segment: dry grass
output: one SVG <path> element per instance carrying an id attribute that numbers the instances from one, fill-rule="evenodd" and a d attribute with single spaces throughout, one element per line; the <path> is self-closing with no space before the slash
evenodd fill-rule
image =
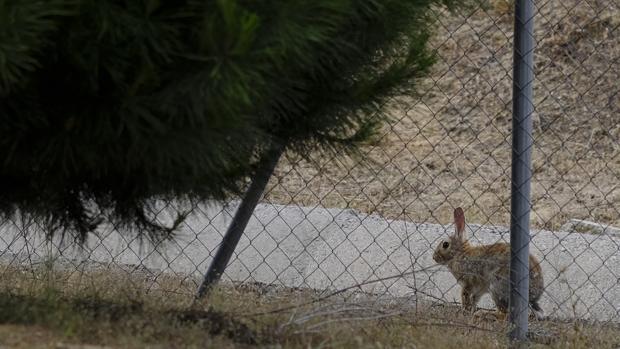
<path id="1" fill-rule="evenodd" d="M 461 348 L 465 346 L 480 348 L 500 348 L 506 346 L 504 322 L 463 314 L 457 306 L 421 304 L 414 308 L 401 303 L 395 305 L 350 301 L 345 296 L 314 303 L 316 295 L 309 291 L 244 285 L 236 287 L 222 286 L 205 301 L 192 305 L 193 283 L 172 276 L 153 287 L 149 281 L 136 275 L 130 276 L 121 270 L 111 269 L 77 273 L 58 272 L 48 267 L 36 270 L 4 266 L 0 280 L 0 347 L 21 348 L 242 348 Z M 614 348 L 620 344 L 620 331 L 617 325 L 599 325 L 545 321 L 532 323 L 534 348 Z"/>
<path id="2" fill-rule="evenodd" d="M 350 208 L 387 217 L 422 222 L 450 223 L 452 207 L 462 205 L 473 223 L 507 224 L 509 220 L 511 122 L 512 0 L 494 0 L 488 8 L 453 16 L 437 11 L 440 27 L 433 41 L 439 60 L 430 76 L 420 83 L 420 97 L 402 96 L 385 107 L 393 119 L 377 143 L 364 149 L 365 155 L 358 160 L 329 159 L 316 156 L 314 165 L 289 156 L 279 166 L 267 197 L 270 201 L 285 204 Z M 535 100 L 532 199 L 533 203 L 532 224 L 540 228 L 556 229 L 570 218 L 587 219 L 620 226 L 620 96 L 618 92 L 620 44 L 620 7 L 613 1 L 549 0 L 537 3 L 538 13 L 535 24 L 537 43 L 535 54 Z"/>

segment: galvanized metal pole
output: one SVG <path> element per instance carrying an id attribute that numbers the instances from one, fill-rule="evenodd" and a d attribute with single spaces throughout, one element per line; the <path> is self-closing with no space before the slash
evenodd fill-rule
<path id="1" fill-rule="evenodd" d="M 511 205 L 511 216 L 510 239 L 511 245 L 510 278 L 511 291 L 510 298 L 510 312 L 509 316 L 511 327 L 509 337 L 514 344 L 527 342 L 529 299 L 529 244 L 530 190 L 531 168 L 531 153 L 533 144 L 532 131 L 533 98 L 532 89 L 534 78 L 534 62 L 533 58 L 534 42 L 533 24 L 534 14 L 534 5 L 533 0 L 515 0 L 515 7 L 513 81 L 513 127 Z"/>
<path id="2" fill-rule="evenodd" d="M 220 278 L 228 264 L 237 245 L 247 225 L 282 154 L 285 148 L 280 145 L 274 145 L 270 150 L 266 152 L 257 172 L 252 180 L 250 185 L 245 194 L 240 205 L 237 209 L 234 216 L 212 261 L 202 283 L 197 291 L 196 300 L 204 297 Z"/>

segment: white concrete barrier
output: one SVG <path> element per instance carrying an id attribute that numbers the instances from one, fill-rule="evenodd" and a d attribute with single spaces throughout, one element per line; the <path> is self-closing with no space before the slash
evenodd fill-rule
<path id="1" fill-rule="evenodd" d="M 414 269 L 420 271 L 415 274 L 363 286 L 363 290 L 377 294 L 413 301 L 414 288 L 431 299 L 459 301 L 460 288 L 447 270 L 439 266 L 433 267 L 432 252 L 439 240 L 454 230 L 451 226 L 390 220 L 349 210 L 260 204 L 257 208 L 226 272 L 225 279 L 237 281 L 254 281 L 291 287 L 308 287 L 316 289 L 339 289 L 370 280 L 402 273 Z M 620 322 L 620 236 L 542 231 L 533 231 L 531 251 L 541 260 L 547 289 L 541 301 L 546 314 L 560 318 L 576 318 Z M 110 227 L 100 229 L 97 237 L 91 237 L 83 250 L 73 247 L 61 247 L 63 258 L 109 263 L 142 265 L 146 268 L 191 275 L 199 279 L 206 270 L 236 207 L 213 204 L 201 208 L 202 213 L 190 216 L 181 229 L 176 240 L 157 250 L 120 235 Z M 27 256 L 35 259 L 57 254 L 59 249 L 50 247 L 39 233 L 23 237 L 15 226 L 6 223 L 0 232 L 0 258 L 6 263 L 28 263 Z M 467 229 L 472 243 L 490 243 L 509 239 L 508 228 L 468 225 Z M 486 296 L 480 305 L 491 307 L 490 297 Z"/>

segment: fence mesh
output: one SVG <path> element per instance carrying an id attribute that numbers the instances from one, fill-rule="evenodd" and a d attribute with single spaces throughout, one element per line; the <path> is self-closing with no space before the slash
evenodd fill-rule
<path id="1" fill-rule="evenodd" d="M 447 305 L 461 302 L 459 286 L 447 268 L 433 262 L 433 250 L 453 232 L 453 209 L 464 207 L 470 241 L 475 245 L 509 241 L 511 139 L 513 3 L 508 0 L 495 0 L 470 11 L 453 14 L 437 9 L 434 13 L 438 26 L 432 44 L 438 60 L 429 76 L 418 82 L 419 95 L 394 98 L 383 106 L 392 117 L 375 142 L 363 148 L 359 158 L 311 153 L 307 161 L 288 153 L 283 156 L 223 278 L 228 282 L 314 290 L 320 295 L 349 288 L 369 297 L 415 306 L 422 302 Z M 529 251 L 541 261 L 546 288 L 540 302 L 547 315 L 561 319 L 572 318 L 620 322 L 620 228 L 620 196 L 620 64 L 620 4 L 613 0 L 550 0 L 537 2 L 535 31 L 534 138 L 531 213 L 532 237 Z M 192 292 L 209 265 L 239 201 L 227 203 L 205 203 L 194 206 L 175 240 L 158 249 L 127 238 L 113 226 L 102 227 L 82 248 L 44 239 L 35 223 L 24 220 L 5 221 L 0 236 L 0 260 L 9 268 L 49 263 L 51 257 L 66 272 L 77 275 L 93 268 L 116 268 L 145 280 L 149 290 L 183 293 Z M 162 223 L 170 222 L 179 204 L 163 203 L 153 208 L 152 217 Z M 480 305 L 492 309 L 491 299 L 486 295 Z"/>

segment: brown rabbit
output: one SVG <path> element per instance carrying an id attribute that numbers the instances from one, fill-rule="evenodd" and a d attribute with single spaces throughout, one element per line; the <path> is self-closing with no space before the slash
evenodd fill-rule
<path id="1" fill-rule="evenodd" d="M 455 234 L 440 242 L 434 253 L 433 258 L 438 264 L 446 265 L 457 281 L 462 287 L 461 297 L 464 308 L 470 311 L 474 310 L 480 299 L 485 293 L 489 292 L 499 312 L 505 315 L 508 311 L 510 290 L 509 277 L 510 253 L 510 245 L 506 243 L 497 243 L 488 245 L 472 246 L 467 240 L 465 229 L 465 219 L 463 210 L 459 206 L 454 212 Z M 544 314 L 538 302 L 544 290 L 544 284 L 540 262 L 530 253 L 529 260 L 530 273 L 529 278 L 529 300 L 531 308 L 538 319 L 543 318 Z"/>

